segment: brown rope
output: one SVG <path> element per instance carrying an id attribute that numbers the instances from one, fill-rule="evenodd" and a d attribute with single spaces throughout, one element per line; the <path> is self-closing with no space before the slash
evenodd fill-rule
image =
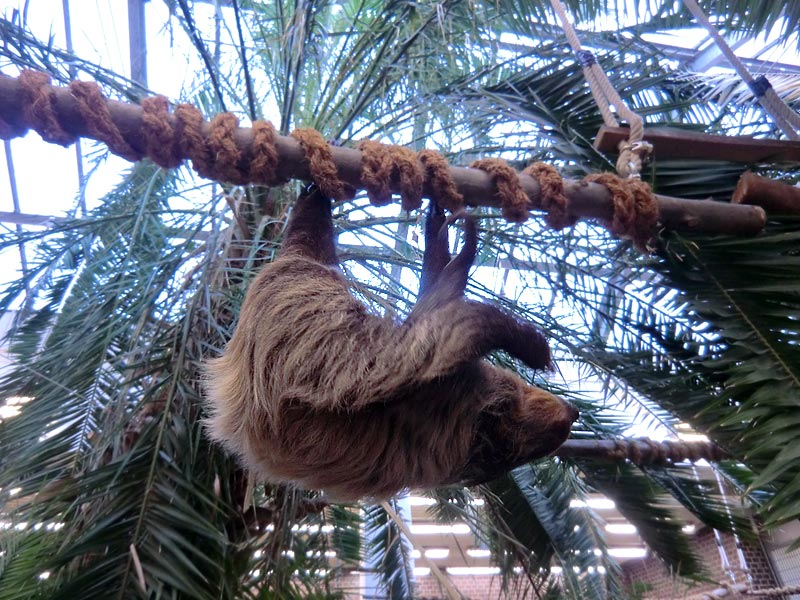
<path id="1" fill-rule="evenodd" d="M 446 159 L 437 151 L 427 149 L 419 152 L 417 158 L 425 168 L 426 178 L 430 187 L 430 194 L 440 206 L 454 213 L 460 211 L 465 205 L 465 201 L 449 171 L 449 165 Z"/>
<path id="2" fill-rule="evenodd" d="M 207 142 L 207 147 L 213 162 L 214 179 L 239 184 L 246 183 L 247 179 L 239 167 L 239 162 L 242 157 L 242 153 L 234 139 L 234 132 L 238 129 L 239 121 L 237 117 L 231 113 L 219 113 L 210 122 Z"/>
<path id="3" fill-rule="evenodd" d="M 417 157 L 417 153 L 410 149 L 402 146 L 392 145 L 388 149 L 394 168 L 392 177 L 398 181 L 403 209 L 409 211 L 418 209 L 421 205 L 425 175 L 422 167 Z"/>
<path id="4" fill-rule="evenodd" d="M 298 128 L 291 132 L 291 137 L 298 141 L 303 149 L 314 181 L 328 197 L 338 200 L 353 198 L 354 192 L 351 186 L 339 178 L 338 171 L 329 146 L 321 134 L 312 128 Z"/>
<path id="5" fill-rule="evenodd" d="M 164 168 L 176 168 L 182 161 L 179 150 L 175 142 L 176 136 L 169 119 L 169 104 L 166 98 L 162 96 L 146 97 L 141 102 L 143 112 L 142 133 L 145 140 L 146 154 L 158 165 Z"/>
<path id="6" fill-rule="evenodd" d="M 371 203 L 376 206 L 388 205 L 392 199 L 392 193 L 390 187 L 390 183 L 394 167 L 392 159 L 387 146 L 373 140 L 362 140 L 358 145 L 361 155 L 361 179 Z"/>
<path id="7" fill-rule="evenodd" d="M 182 155 L 191 159 L 193 168 L 201 177 L 210 178 L 213 176 L 211 159 L 202 132 L 202 125 L 204 121 L 202 114 L 197 108 L 189 104 L 178 104 L 173 111 L 177 121 L 177 126 L 175 130 Z"/>
<path id="8" fill-rule="evenodd" d="M 569 213 L 569 202 L 564 193 L 564 182 L 557 170 L 553 166 L 540 162 L 536 162 L 525 168 L 522 172 L 537 180 L 540 188 L 540 192 L 542 209 L 546 211 L 545 221 L 549 227 L 559 230 L 575 224 L 577 218 Z"/>
<path id="9" fill-rule="evenodd" d="M 263 185 L 274 186 L 285 183 L 286 179 L 282 179 L 276 174 L 279 161 L 279 157 L 276 143 L 277 133 L 273 125 L 268 121 L 258 120 L 252 123 L 253 134 L 252 157 L 249 168 L 249 173 L 252 181 Z"/>
<path id="10" fill-rule="evenodd" d="M 52 88 L 49 87 L 50 77 L 44 73 L 30 70 L 23 70 L 18 77 L 24 98 L 23 111 L 27 121 L 31 124 L 32 128 L 39 133 L 44 140 L 48 142 L 66 146 L 74 142 L 75 138 L 64 130 L 57 117 L 54 105 L 55 100 Z"/>
<path id="11" fill-rule="evenodd" d="M 502 214 L 509 222 L 524 222 L 529 218 L 528 203 L 528 198 L 522 187 L 517 172 L 508 165 L 504 160 L 495 158 L 487 158 L 474 161 L 470 166 L 484 171 L 490 175 L 497 190 L 497 194 L 500 200 Z"/>
<path id="12" fill-rule="evenodd" d="M 69 85 L 70 92 L 77 101 L 79 110 L 86 123 L 92 137 L 105 143 L 113 153 L 131 161 L 141 160 L 143 155 L 128 144 L 122 135 L 118 127 L 113 122 L 106 100 L 97 84 L 93 82 L 79 81 L 72 81 Z"/>
<path id="13" fill-rule="evenodd" d="M 600 173 L 586 176 L 583 181 L 599 183 L 607 188 L 611 194 L 614 208 L 612 221 L 606 225 L 610 232 L 617 236 L 631 239 L 636 247 L 643 251 L 647 251 L 650 243 L 655 237 L 659 213 L 657 204 L 648 184 L 634 178 L 624 179 L 612 173 Z"/>
<path id="14" fill-rule="evenodd" d="M 421 204 L 424 179 L 424 174 L 414 151 L 402 146 L 386 145 L 370 140 L 362 140 L 358 145 L 361 155 L 361 180 L 373 205 L 380 206 L 390 203 L 392 197 L 391 184 L 399 184 L 402 208 L 407 211 L 416 210 Z"/>

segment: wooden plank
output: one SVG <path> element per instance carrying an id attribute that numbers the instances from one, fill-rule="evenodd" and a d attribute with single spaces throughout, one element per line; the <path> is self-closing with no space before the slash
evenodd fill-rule
<path id="1" fill-rule="evenodd" d="M 747 163 L 768 162 L 800 162 L 800 142 L 758 139 L 747 136 L 729 136 L 711 135 L 672 128 L 649 128 L 645 127 L 644 140 L 654 145 L 654 158 L 708 159 Z M 613 154 L 618 152 L 618 143 L 627 139 L 629 130 L 624 127 L 612 127 L 602 126 L 593 145 L 600 151 Z"/>

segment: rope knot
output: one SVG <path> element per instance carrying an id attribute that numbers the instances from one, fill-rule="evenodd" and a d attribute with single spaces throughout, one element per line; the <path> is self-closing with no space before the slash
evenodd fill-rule
<path id="1" fill-rule="evenodd" d="M 772 86 L 769 80 L 763 75 L 761 75 L 756 78 L 748 83 L 749 87 L 753 93 L 757 98 L 762 98 Z"/>
<path id="2" fill-rule="evenodd" d="M 333 158 L 330 146 L 319 132 L 311 128 L 297 128 L 289 134 L 298 141 L 304 152 L 313 179 L 325 195 L 336 200 L 340 200 L 352 198 L 356 191 L 338 176 L 338 170 Z"/>
<path id="3" fill-rule="evenodd" d="M 522 173 L 535 178 L 539 184 L 541 207 L 546 212 L 545 219 L 546 224 L 553 229 L 560 230 L 569 226 L 573 226 L 577 221 L 577 217 L 569 213 L 569 201 L 564 192 L 564 183 L 556 168 L 545 163 L 537 162 L 525 168 Z"/>
<path id="4" fill-rule="evenodd" d="M 601 173 L 586 176 L 583 181 L 599 183 L 607 188 L 612 197 L 613 211 L 612 221 L 604 223 L 613 235 L 632 240 L 636 248 L 644 252 L 649 252 L 651 242 L 656 236 L 656 227 L 659 216 L 658 204 L 648 184 L 636 178 L 624 179 L 612 173 Z"/>
<path id="5" fill-rule="evenodd" d="M 496 188 L 500 203 L 503 216 L 510 222 L 525 222 L 529 216 L 527 195 L 523 189 L 517 173 L 504 160 L 495 158 L 475 160 L 470 166 L 481 170 L 490 175 Z"/>
<path id="6" fill-rule="evenodd" d="M 628 178 L 640 178 L 640 174 L 643 166 L 652 154 L 653 146 L 649 142 L 628 140 L 620 142 L 618 146 L 620 153 L 616 165 L 617 172 L 621 177 Z"/>

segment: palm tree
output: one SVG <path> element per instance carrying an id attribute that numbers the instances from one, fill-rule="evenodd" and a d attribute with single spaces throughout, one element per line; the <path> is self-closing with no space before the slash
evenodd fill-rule
<path id="1" fill-rule="evenodd" d="M 316 494 L 253 482 L 202 433 L 201 367 L 230 337 L 248 280 L 275 252 L 296 187 L 228 186 L 199 179 L 186 167 L 166 171 L 147 161 L 136 164 L 95 210 L 58 220 L 46 229 L 4 233 L 1 246 L 33 248 L 26 271 L 2 291 L 2 311 L 18 310 L 8 341 L 12 365 L 0 384 L 1 396 L 20 398 L 20 414 L 0 422 L 0 484 L 6 528 L 0 541 L 0 598 L 186 597 L 191 598 L 332 598 L 340 594 L 332 583 L 342 570 L 368 562 L 376 567 L 390 598 L 413 595 L 408 546 L 384 505 L 326 505 Z M 600 392 L 554 389 L 582 409 L 573 436 L 586 439 L 619 439 L 639 415 L 670 430 L 685 422 L 723 446 L 733 459 L 717 466 L 728 488 L 767 527 L 797 518 L 799 424 L 795 415 L 800 376 L 797 336 L 796 222 L 774 217 L 763 234 L 747 240 L 664 232 L 657 255 L 644 257 L 590 223 L 557 233 L 536 222 L 512 226 L 481 209 L 482 251 L 470 291 L 537 323 L 550 335 L 563 368 L 602 385 Z M 362 139 L 440 148 L 457 164 L 487 154 L 521 165 L 533 159 L 555 162 L 567 175 L 612 169 L 612 161 L 590 143 L 602 121 L 546 3 L 526 1 L 412 3 L 398 0 L 233 2 L 215 31 L 200 31 L 190 3 L 178 0 L 173 19 L 192 39 L 204 67 L 181 99 L 203 107 L 209 115 L 227 109 L 250 119 L 272 117 L 281 133 L 309 125 L 341 145 Z M 433 514 L 443 521 L 464 520 L 489 547 L 513 594 L 547 597 L 603 598 L 624 596 L 621 578 L 596 517 L 569 505 L 595 490 L 609 495 L 651 548 L 672 570 L 690 578 L 704 575 L 679 524 L 663 505 L 672 498 L 714 529 L 751 532 L 751 512 L 724 500 L 719 488 L 682 465 L 642 468 L 587 459 L 532 462 L 480 488 L 431 490 Z M 621 5 L 570 2 L 574 16 L 599 25 L 584 37 L 625 99 L 650 122 L 737 133 L 729 118 L 747 114 L 749 129 L 774 134 L 765 115 L 735 105 L 706 78 L 687 78 L 643 33 L 691 25 L 689 13 L 670 4 L 631 21 Z M 343 268 L 358 295 L 377 312 L 407 313 L 413 304 L 419 263 L 416 217 L 394 208 L 373 209 L 359 196 L 335 207 Z M 0 22 L 6 63 L 43 70 L 65 82 L 74 68 L 102 83 L 108 94 L 132 100 L 145 94 L 141 86 L 34 37 L 14 15 Z M 662 193 L 688 198 L 729 194 L 746 165 L 657 159 L 644 176 Z M 713 4 L 720 23 L 755 32 L 783 20 L 787 37 L 800 19 L 800 7 L 730 0 Z M 791 181 L 794 172 L 784 165 L 761 165 L 775 178 Z M 694 103 L 699 93 L 725 102 Z M 563 568 L 558 584 L 549 574 L 553 565 Z M 471 501 L 476 493 L 486 501 L 481 509 Z M 325 555 L 338 554 L 334 569 Z"/>

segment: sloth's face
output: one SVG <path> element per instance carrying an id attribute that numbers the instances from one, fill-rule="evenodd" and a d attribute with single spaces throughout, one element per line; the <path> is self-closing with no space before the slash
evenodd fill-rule
<path id="1" fill-rule="evenodd" d="M 479 415 L 474 439 L 466 466 L 458 477 L 459 481 L 469 484 L 482 483 L 498 477 L 511 469 L 555 451 L 568 437 L 572 423 L 578 418 L 578 411 L 566 401 L 548 392 L 525 383 L 513 376 L 517 380 L 514 392 L 497 399 L 494 403 L 484 408 Z"/>

